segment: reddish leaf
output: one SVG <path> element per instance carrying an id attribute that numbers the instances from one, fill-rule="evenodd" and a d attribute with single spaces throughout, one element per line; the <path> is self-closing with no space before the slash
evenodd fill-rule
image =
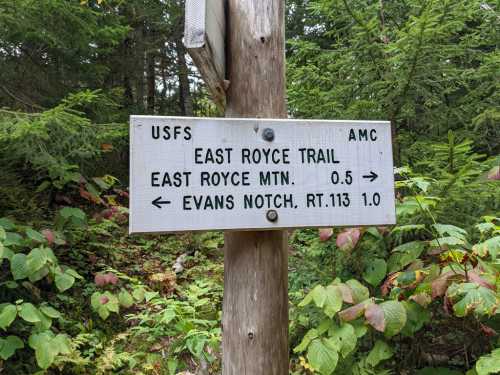
<path id="1" fill-rule="evenodd" d="M 491 284 L 481 277 L 479 275 L 477 272 L 479 272 L 479 270 L 475 270 L 468 273 L 469 279 L 471 281 L 482 286 L 490 289 L 495 291 L 496 290 L 495 286 Z"/>
<path id="2" fill-rule="evenodd" d="M 490 180 L 500 180 L 500 166 L 495 166 L 497 167 L 492 168 L 488 173 L 487 179 Z"/>
<path id="3" fill-rule="evenodd" d="M 111 273 L 107 273 L 105 274 L 99 274 L 95 275 L 95 277 L 94 281 L 97 286 L 104 286 L 109 284 L 116 285 L 118 282 L 118 278 L 115 274 Z"/>
<path id="4" fill-rule="evenodd" d="M 332 237 L 333 233 L 333 229 L 331 228 L 323 228 L 319 229 L 319 237 L 320 241 L 324 242 L 329 240 Z"/>
<path id="5" fill-rule="evenodd" d="M 383 309 L 378 305 L 373 303 L 368 305 L 366 309 L 364 314 L 366 319 L 371 326 L 375 329 L 380 332 L 384 332 L 386 323 Z"/>
<path id="6" fill-rule="evenodd" d="M 383 296 L 387 295 L 390 291 L 393 285 L 395 280 L 398 278 L 401 273 L 399 271 L 388 276 L 384 283 L 382 284 L 380 288 Z"/>
<path id="7" fill-rule="evenodd" d="M 432 298 L 435 299 L 435 298 L 443 296 L 446 292 L 450 283 L 449 279 L 455 274 L 451 271 L 450 271 L 443 274 L 436 279 L 431 283 L 432 293 Z"/>
<path id="8" fill-rule="evenodd" d="M 481 330 L 486 336 L 491 337 L 498 335 L 498 333 L 492 328 L 488 326 L 481 323 L 480 322 L 480 326 Z"/>
<path id="9" fill-rule="evenodd" d="M 378 226 L 377 228 L 378 232 L 382 235 L 388 234 L 390 231 L 391 230 L 387 227 L 383 226 Z"/>
<path id="10" fill-rule="evenodd" d="M 347 285 L 343 284 L 338 285 L 338 286 L 341 292 L 343 301 L 350 304 L 354 303 L 354 301 L 351 289 Z"/>
<path id="11" fill-rule="evenodd" d="M 338 313 L 338 315 L 342 321 L 351 321 L 356 319 L 362 316 L 366 306 L 366 302 L 361 302 Z"/>
<path id="12" fill-rule="evenodd" d="M 349 251 L 355 248 L 361 236 L 361 230 L 358 228 L 349 228 L 338 235 L 336 239 L 336 244 L 338 248 L 344 251 Z"/>
<path id="13" fill-rule="evenodd" d="M 109 302 L 109 298 L 106 296 L 102 296 L 99 298 L 99 302 L 103 305 L 107 304 Z"/>
<path id="14" fill-rule="evenodd" d="M 432 301 L 431 296 L 430 296 L 426 293 L 419 293 L 409 297 L 409 300 L 411 300 L 424 307 L 428 306 L 431 302 Z"/>
<path id="15" fill-rule="evenodd" d="M 52 231 L 48 229 L 45 229 L 41 231 L 41 232 L 44 236 L 47 241 L 49 246 L 50 246 L 54 243 L 55 239 L 55 235 Z"/>

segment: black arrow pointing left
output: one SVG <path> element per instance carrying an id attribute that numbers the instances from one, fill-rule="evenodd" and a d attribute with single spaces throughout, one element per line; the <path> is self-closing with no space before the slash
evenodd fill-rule
<path id="1" fill-rule="evenodd" d="M 171 201 L 166 200 L 162 200 L 162 198 L 161 196 L 152 201 L 152 204 L 158 208 L 161 209 L 163 204 L 164 205 L 171 204 Z"/>

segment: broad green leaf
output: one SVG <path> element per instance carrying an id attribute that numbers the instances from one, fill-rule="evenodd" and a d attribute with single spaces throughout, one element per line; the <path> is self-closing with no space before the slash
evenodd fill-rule
<path id="1" fill-rule="evenodd" d="M 323 339 L 314 339 L 310 344 L 308 348 L 307 355 L 308 361 L 313 368 L 322 375 L 328 375 L 332 374 L 335 369 L 337 365 L 338 359 L 338 353 L 327 340 Z"/>
<path id="2" fill-rule="evenodd" d="M 46 242 L 46 241 L 45 237 L 39 232 L 31 228 L 27 228 L 26 231 L 25 231 L 28 238 L 36 242 L 41 242 L 39 243 Z"/>
<path id="3" fill-rule="evenodd" d="M 65 272 L 63 273 L 61 272 L 56 274 L 55 278 L 55 282 L 56 286 L 60 292 L 64 292 L 72 287 L 75 281 L 74 277 Z"/>
<path id="4" fill-rule="evenodd" d="M 300 344 L 293 349 L 294 353 L 299 353 L 305 351 L 312 340 L 317 338 L 318 337 L 318 333 L 316 329 L 312 328 L 305 335 L 302 340 Z"/>
<path id="5" fill-rule="evenodd" d="M 63 354 L 70 354 L 71 352 L 71 342 L 68 336 L 64 334 L 58 334 L 57 336 L 52 339 L 50 344 L 55 346 L 57 348 L 57 352 Z"/>
<path id="6" fill-rule="evenodd" d="M 500 236 L 496 236 L 481 243 L 474 245 L 472 249 L 475 254 L 481 257 L 484 257 L 490 254 L 492 259 L 496 259 L 500 252 Z"/>
<path id="7" fill-rule="evenodd" d="M 131 307 L 134 303 L 134 300 L 132 296 L 127 290 L 123 289 L 122 289 L 119 294 L 118 297 L 120 305 L 126 308 L 127 308 Z"/>
<path id="8" fill-rule="evenodd" d="M 29 273 L 30 274 L 34 273 L 40 270 L 46 263 L 48 259 L 47 259 L 46 255 L 42 249 L 40 248 L 35 248 L 27 255 L 26 260 L 26 266 Z"/>
<path id="9" fill-rule="evenodd" d="M 333 343 L 340 353 L 344 359 L 353 351 L 356 346 L 357 338 L 354 327 L 348 323 L 343 323 L 340 327 L 335 325 L 329 331 L 329 342 Z"/>
<path id="10" fill-rule="evenodd" d="M 342 297 L 342 293 L 338 286 L 329 285 L 325 289 L 324 294 L 325 292 L 326 297 L 324 301 L 324 305 L 323 310 L 326 315 L 331 318 L 339 311 L 341 310 L 342 306 L 343 299 Z"/>
<path id="11" fill-rule="evenodd" d="M 5 330 L 6 328 L 10 326 L 15 319 L 17 315 L 17 308 L 16 306 L 11 304 L 7 304 L 0 309 L 0 328 Z"/>
<path id="12" fill-rule="evenodd" d="M 467 242 L 463 239 L 451 236 L 446 236 L 448 237 L 443 237 L 437 238 L 434 240 L 430 242 L 430 246 L 433 247 L 439 248 L 445 246 L 451 247 L 464 246 Z"/>
<path id="13" fill-rule="evenodd" d="M 387 263 L 387 272 L 392 273 L 398 271 L 402 269 L 415 260 L 420 256 L 425 247 L 425 243 L 421 241 L 413 241 L 399 246 L 393 249 L 392 254 L 389 259 Z"/>
<path id="14" fill-rule="evenodd" d="M 447 296 L 454 302 L 453 309 L 457 317 L 463 317 L 467 315 L 471 312 L 473 312 L 478 315 L 485 315 L 490 316 L 494 314 L 500 303 L 499 299 L 492 290 L 475 283 L 462 283 L 460 284 L 454 283 L 447 289 Z"/>
<path id="15" fill-rule="evenodd" d="M 4 360 L 6 360 L 10 358 L 15 353 L 17 349 L 21 349 L 25 347 L 23 342 L 19 337 L 15 336 L 9 336 L 4 339 L 0 338 L 0 358 Z"/>
<path id="16" fill-rule="evenodd" d="M 142 288 L 136 288 L 138 289 L 134 289 L 132 293 L 133 298 L 138 302 L 142 302 L 144 300 L 145 294 L 145 290 Z"/>
<path id="17" fill-rule="evenodd" d="M 26 255 L 21 253 L 17 253 L 19 254 L 16 254 L 11 258 L 10 263 L 11 272 L 13 276 L 14 280 L 18 280 L 26 278 L 29 274 L 27 263 Z"/>
<path id="18" fill-rule="evenodd" d="M 0 227 L 1 227 L 6 231 L 7 231 L 15 229 L 15 223 L 10 220 L 4 217 L 2 218 L 0 218 Z"/>
<path id="19" fill-rule="evenodd" d="M 10 232 L 6 232 L 6 237 L 4 241 L 3 240 L 4 245 L 8 247 L 11 246 L 22 246 L 23 242 L 23 237 L 17 233 Z"/>
<path id="20" fill-rule="evenodd" d="M 476 370 L 478 375 L 482 375 L 497 374 L 500 370 L 500 348 L 496 348 L 498 349 L 493 350 L 490 354 L 480 357 L 476 364 Z"/>
<path id="21" fill-rule="evenodd" d="M 49 273 L 49 268 L 48 266 L 44 266 L 39 270 L 29 275 L 29 280 L 33 283 L 38 281 L 42 279 L 48 275 Z"/>
<path id="22" fill-rule="evenodd" d="M 438 232 L 441 237 L 445 237 L 446 235 L 460 239 L 464 242 L 466 240 L 467 232 L 463 229 L 459 227 L 453 226 L 455 225 L 439 224 L 434 224 L 433 226 L 436 231 Z"/>
<path id="23" fill-rule="evenodd" d="M 39 308 L 42 313 L 48 317 L 52 318 L 53 319 L 58 319 L 62 317 L 61 313 L 52 307 L 50 306 L 44 305 L 46 306 L 42 306 Z"/>
<path id="24" fill-rule="evenodd" d="M 311 292 L 313 300 L 316 306 L 320 308 L 323 308 L 325 302 L 327 297 L 326 291 L 324 287 L 320 285 L 318 285 L 314 287 L 314 288 Z"/>
<path id="25" fill-rule="evenodd" d="M 401 303 L 397 301 L 387 301 L 378 305 L 384 310 L 385 323 L 386 323 L 384 332 L 387 337 L 391 337 L 397 334 L 402 330 L 406 323 L 407 318 L 405 309 Z"/>
<path id="26" fill-rule="evenodd" d="M 387 265 L 384 259 L 377 258 L 369 261 L 366 265 L 363 276 L 363 279 L 371 285 L 375 286 L 379 285 L 381 281 L 385 278 L 387 271 Z"/>
<path id="27" fill-rule="evenodd" d="M 392 349 L 385 341 L 377 340 L 374 346 L 368 355 L 366 361 L 370 366 L 375 367 L 381 362 L 392 357 L 394 353 Z"/>
<path id="28" fill-rule="evenodd" d="M 403 301 L 402 303 L 406 310 L 407 319 L 404 327 L 401 332 L 404 335 L 408 337 L 413 337 L 413 335 L 423 327 L 423 325 L 429 322 L 431 318 L 430 311 L 424 308 L 415 302 L 409 301 Z"/>
<path id="29" fill-rule="evenodd" d="M 30 323 L 34 323 L 41 322 L 42 319 L 40 311 L 32 304 L 30 303 L 23 303 L 20 308 L 19 312 L 19 316 L 24 320 Z"/>
<path id="30" fill-rule="evenodd" d="M 345 283 L 350 287 L 352 294 L 353 299 L 353 303 L 356 304 L 364 301 L 369 298 L 369 290 L 363 285 L 358 281 L 354 279 L 350 279 Z"/>
<path id="31" fill-rule="evenodd" d="M 50 342 L 43 345 L 38 346 L 35 350 L 35 355 L 38 366 L 43 369 L 47 369 L 51 366 L 55 359 L 58 353 L 56 345 L 54 345 Z"/>
<path id="32" fill-rule="evenodd" d="M 6 234 L 5 230 L 1 225 L 0 227 L 0 245 L 6 238 Z"/>
<path id="33" fill-rule="evenodd" d="M 97 310 L 98 315 L 102 318 L 101 319 L 105 320 L 109 317 L 110 313 L 110 311 L 104 306 L 99 306 Z"/>

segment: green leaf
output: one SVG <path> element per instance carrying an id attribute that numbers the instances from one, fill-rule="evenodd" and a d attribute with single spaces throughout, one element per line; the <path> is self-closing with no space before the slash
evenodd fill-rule
<path id="1" fill-rule="evenodd" d="M 25 347 L 23 342 L 19 337 L 15 336 L 9 336 L 4 339 L 0 338 L 0 358 L 4 360 L 6 360 L 10 358 L 15 353 L 17 349 L 21 349 Z"/>
<path id="2" fill-rule="evenodd" d="M 350 288 L 352 292 L 353 302 L 355 304 L 362 302 L 369 298 L 369 290 L 363 285 L 358 281 L 354 279 L 350 279 L 346 283 Z"/>
<path id="3" fill-rule="evenodd" d="M 65 272 L 63 273 L 61 272 L 56 274 L 55 278 L 55 282 L 56 286 L 60 292 L 64 292 L 72 287 L 75 281 L 74 277 Z"/>
<path id="4" fill-rule="evenodd" d="M 29 274 L 28 268 L 27 265 L 27 258 L 25 254 L 19 253 L 14 255 L 10 261 L 10 264 L 11 272 L 13 276 L 14 280 L 18 280 L 26 278 Z"/>
<path id="5" fill-rule="evenodd" d="M 316 329 L 312 328 L 306 334 L 303 338 L 299 345 L 297 346 L 293 349 L 294 353 L 299 353 L 305 351 L 309 345 L 312 340 L 317 338 L 318 337 L 318 333 Z"/>
<path id="6" fill-rule="evenodd" d="M 396 301 L 387 301 L 380 304 L 379 306 L 383 309 L 384 313 L 385 323 L 386 323 L 384 332 L 387 337 L 391 337 L 397 334 L 402 330 L 406 323 L 407 318 L 406 311 L 404 307 L 400 302 Z"/>
<path id="7" fill-rule="evenodd" d="M 492 259 L 496 259 L 500 252 L 500 236 L 496 236 L 481 243 L 474 245 L 472 249 L 475 254 L 481 257 L 484 257 L 490 254 Z"/>
<path id="8" fill-rule="evenodd" d="M 460 239 L 464 242 L 466 240 L 467 232 L 463 229 L 459 227 L 453 226 L 455 225 L 438 224 L 434 224 L 433 226 L 442 238 L 443 237 L 447 235 Z"/>
<path id="9" fill-rule="evenodd" d="M 326 315 L 331 318 L 339 311 L 341 310 L 343 301 L 341 289 L 337 286 L 330 285 L 325 288 L 324 293 L 326 297 L 325 297 L 323 310 Z"/>
<path id="10" fill-rule="evenodd" d="M 476 364 L 476 370 L 478 375 L 482 375 L 495 374 L 500 372 L 500 348 L 496 348 L 498 349 L 493 350 L 490 354 L 480 357 Z"/>
<path id="11" fill-rule="evenodd" d="M 25 231 L 28 238 L 36 242 L 41 242 L 39 243 L 46 242 L 46 241 L 45 237 L 39 232 L 34 230 L 31 228 L 27 228 L 26 231 Z"/>
<path id="12" fill-rule="evenodd" d="M 70 354 L 71 352 L 71 342 L 68 336 L 64 334 L 58 334 L 57 336 L 52 339 L 50 344 L 56 346 L 57 348 L 57 352 L 63 354 Z"/>
<path id="13" fill-rule="evenodd" d="M 6 234 L 5 230 L 1 225 L 0 228 L 0 241 L 3 241 L 6 239 Z M 0 242 L 1 245 L 2 242 Z"/>
<path id="14" fill-rule="evenodd" d="M 145 296 L 145 292 L 144 288 L 141 287 L 141 288 L 134 289 L 132 293 L 133 298 L 138 302 L 142 302 L 144 300 Z"/>
<path id="15" fill-rule="evenodd" d="M 393 249 L 393 253 L 390 257 L 387 263 L 388 273 L 392 273 L 398 271 L 402 269 L 415 260 L 420 256 L 423 251 L 425 247 L 425 243 L 421 241 L 413 241 L 399 246 Z"/>
<path id="16" fill-rule="evenodd" d="M 403 301 L 402 303 L 406 310 L 407 318 L 406 324 L 401 332 L 404 336 L 411 337 L 418 331 L 427 323 L 431 321 L 431 316 L 430 311 L 424 308 L 415 302 L 409 301 Z"/>
<path id="17" fill-rule="evenodd" d="M 62 317 L 61 313 L 52 307 L 50 306 L 44 305 L 46 306 L 42 306 L 39 308 L 42 313 L 48 317 L 52 318 L 53 319 L 58 319 Z"/>
<path id="18" fill-rule="evenodd" d="M 4 245 L 8 247 L 11 246 L 22 246 L 23 242 L 23 237 L 17 233 L 7 232 L 6 234 L 6 238 L 4 241 Z"/>
<path id="19" fill-rule="evenodd" d="M 30 274 L 34 273 L 38 271 L 46 264 L 48 259 L 47 258 L 45 252 L 40 248 L 35 248 L 30 252 L 26 258 L 26 266 L 29 273 Z"/>
<path id="20" fill-rule="evenodd" d="M 109 317 L 110 313 L 110 311 L 104 306 L 99 306 L 97 310 L 98 315 L 102 318 L 101 319 L 105 320 Z"/>
<path id="21" fill-rule="evenodd" d="M 350 324 L 344 322 L 340 327 L 336 326 L 332 327 L 329 332 L 329 341 L 333 343 L 340 353 L 344 359 L 353 351 L 356 346 L 357 338 L 354 327 Z"/>
<path id="22" fill-rule="evenodd" d="M 38 366 L 43 369 L 47 369 L 51 366 L 55 359 L 58 353 L 57 351 L 57 347 L 51 343 L 44 345 L 38 346 L 35 350 L 35 355 Z"/>
<path id="23" fill-rule="evenodd" d="M 320 308 L 323 308 L 325 302 L 327 297 L 326 291 L 324 287 L 320 285 L 316 285 L 311 292 L 313 300 L 316 306 Z"/>
<path id="24" fill-rule="evenodd" d="M 42 318 L 40 312 L 33 304 L 29 303 L 23 303 L 20 308 L 19 312 L 19 316 L 24 320 L 30 323 L 34 323 L 41 322 Z"/>
<path id="25" fill-rule="evenodd" d="M 338 353 L 327 340 L 323 339 L 314 339 L 310 344 L 308 348 L 307 355 L 308 361 L 312 367 L 322 375 L 328 375 L 332 374 L 335 369 L 337 365 L 338 359 Z"/>
<path id="26" fill-rule="evenodd" d="M 126 308 L 127 308 L 131 307 L 134 303 L 134 300 L 132 296 L 127 290 L 123 289 L 122 289 L 119 294 L 118 297 L 120 305 Z"/>
<path id="27" fill-rule="evenodd" d="M 475 283 L 464 283 L 458 284 L 454 283 L 447 289 L 447 296 L 454 302 L 453 309 L 457 317 L 463 317 L 467 315 L 471 312 L 473 312 L 478 315 L 483 315 L 492 316 L 498 308 L 500 302 L 495 293 L 490 289 L 479 285 Z"/>
<path id="28" fill-rule="evenodd" d="M 0 218 L 0 227 L 1 227 L 6 231 L 12 230 L 15 229 L 15 224 L 10 220 L 4 217 L 5 218 Z"/>
<path id="29" fill-rule="evenodd" d="M 385 341 L 377 340 L 373 348 L 368 355 L 366 361 L 370 366 L 375 367 L 381 362 L 392 357 L 394 353 L 392 349 Z"/>
<path id="30" fill-rule="evenodd" d="M 366 265 L 363 276 L 363 279 L 371 285 L 375 286 L 379 285 L 381 281 L 385 278 L 387 271 L 387 265 L 384 259 L 377 258 L 372 260 Z"/>
<path id="31" fill-rule="evenodd" d="M 16 306 L 11 304 L 7 304 L 2 308 L 0 310 L 0 328 L 5 330 L 6 328 L 10 326 L 15 319 L 17 315 L 17 308 Z"/>

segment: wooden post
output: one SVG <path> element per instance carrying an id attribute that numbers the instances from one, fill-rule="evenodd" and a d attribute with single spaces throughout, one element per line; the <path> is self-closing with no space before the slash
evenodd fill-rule
<path id="1" fill-rule="evenodd" d="M 263 232 L 226 232 L 225 239 L 223 324 L 223 375 L 288 375 L 288 281 L 287 236 L 285 231 L 267 231 Z M 227 57 L 227 70 L 230 83 L 227 93 L 226 117 L 285 118 L 287 114 L 285 100 L 284 27 L 284 0 L 228 0 Z"/>

